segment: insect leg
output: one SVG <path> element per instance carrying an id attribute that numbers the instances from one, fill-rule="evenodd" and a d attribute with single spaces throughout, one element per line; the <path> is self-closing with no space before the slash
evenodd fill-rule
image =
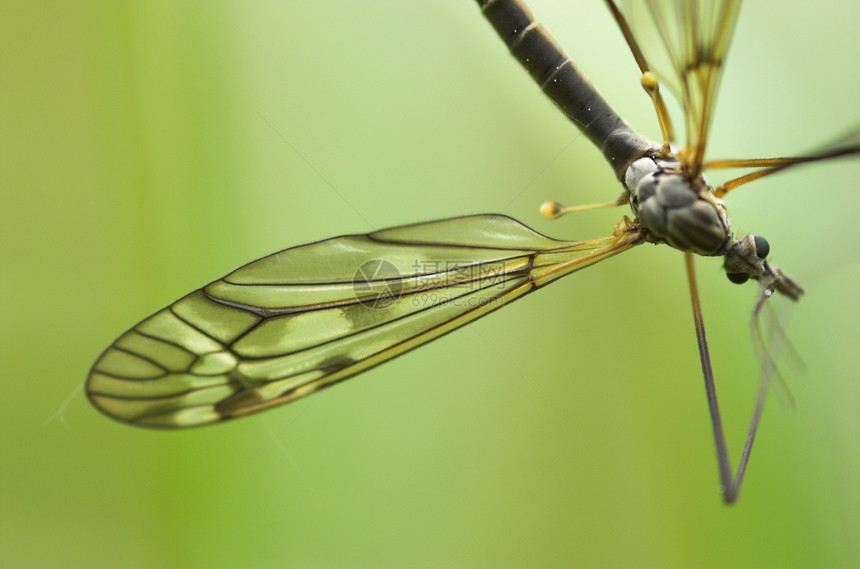
<path id="1" fill-rule="evenodd" d="M 738 496 L 760 419 L 768 387 L 766 377 L 760 384 L 755 406 L 738 468 L 733 476 L 720 414 L 711 362 L 707 343 L 696 281 L 692 253 L 685 253 L 685 260 L 691 295 L 697 340 L 714 438 L 717 454 L 722 496 L 728 506 L 735 502 Z"/>

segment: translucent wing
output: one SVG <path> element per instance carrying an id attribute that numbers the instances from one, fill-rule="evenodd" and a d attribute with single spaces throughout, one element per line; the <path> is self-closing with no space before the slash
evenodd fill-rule
<path id="1" fill-rule="evenodd" d="M 739 0 L 632 0 L 625 3 L 623 10 L 638 43 L 651 67 L 678 98 L 684 108 L 686 127 L 686 147 L 677 154 L 685 168 L 695 178 L 701 173 L 710 126 L 714 111 L 716 92 L 740 6 Z"/>
<path id="2" fill-rule="evenodd" d="M 567 242 L 550 239 L 503 215 L 479 215 L 405 226 L 362 235 L 345 236 L 283 250 L 246 265 L 148 317 L 121 336 L 95 362 L 87 380 L 87 394 L 96 407 L 117 420 L 146 426 L 171 428 L 201 425 L 252 413 L 305 396 L 394 357 L 465 324 L 553 280 L 618 253 L 642 241 L 643 233 L 624 219 L 612 237 L 584 242 Z"/>

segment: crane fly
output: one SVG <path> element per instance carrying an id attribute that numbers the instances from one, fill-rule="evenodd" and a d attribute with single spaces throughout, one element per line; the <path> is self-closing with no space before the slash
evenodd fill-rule
<path id="1" fill-rule="evenodd" d="M 645 243 L 665 244 L 684 252 L 699 352 L 717 453 L 722 495 L 727 504 L 737 499 L 768 388 L 766 367 L 738 469 L 733 475 L 722 426 L 693 267 L 693 255 L 720 257 L 731 282 L 757 281 L 762 293 L 753 313 L 754 322 L 764 302 L 775 292 L 797 301 L 804 289 L 781 269 L 768 263 L 769 245 L 762 237 L 734 236 L 722 197 L 742 184 L 801 163 L 860 152 L 855 142 L 803 157 L 705 162 L 707 143 L 720 75 L 739 9 L 739 1 L 649 1 L 620 10 L 612 0 L 606 0 L 642 72 L 642 84 L 654 104 L 663 141 L 657 143 L 637 133 L 617 115 L 521 0 L 476 0 L 482 12 L 515 57 L 561 111 L 601 150 L 623 187 L 621 196 L 610 203 L 568 208 L 551 201 L 541 208 L 547 218 L 590 208 L 629 205 L 635 218 L 622 217 L 609 237 L 581 242 L 552 239 L 505 215 L 490 214 L 459 217 L 334 238 L 286 249 L 249 263 L 174 302 L 130 328 L 98 357 L 85 382 L 88 398 L 101 412 L 124 423 L 155 428 L 181 428 L 205 425 L 245 416 L 304 397 L 384 362 L 462 326 L 560 278 Z M 674 131 L 660 92 L 658 76 L 680 101 L 685 113 L 686 144 L 677 151 L 672 146 Z M 706 168 L 755 167 L 757 171 L 713 187 L 703 175 Z M 638 39 L 647 35 L 658 37 L 662 51 L 645 53 Z"/>

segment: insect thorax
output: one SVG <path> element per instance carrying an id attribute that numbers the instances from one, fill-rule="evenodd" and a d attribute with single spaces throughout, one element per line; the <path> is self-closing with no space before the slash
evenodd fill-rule
<path id="1" fill-rule="evenodd" d="M 682 251 L 709 256 L 725 255 L 732 243 L 732 230 L 723 203 L 714 196 L 713 189 L 703 176 L 691 177 L 683 171 L 678 160 L 644 157 L 633 162 L 628 168 L 623 181 L 629 193 L 630 205 L 640 224 L 648 230 L 654 238 Z"/>

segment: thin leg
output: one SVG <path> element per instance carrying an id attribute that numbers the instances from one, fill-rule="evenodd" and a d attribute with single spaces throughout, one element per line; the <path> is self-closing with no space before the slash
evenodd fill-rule
<path id="1" fill-rule="evenodd" d="M 786 168 L 800 164 L 860 154 L 860 143 L 855 143 L 847 146 L 823 151 L 810 156 L 785 158 L 732 160 L 722 160 L 712 161 L 704 164 L 703 169 L 730 168 L 762 168 L 764 169 L 749 173 L 725 182 L 715 189 L 716 198 L 722 198 L 729 192 L 740 186 L 766 176 L 782 171 Z"/>
<path id="2" fill-rule="evenodd" d="M 697 340 L 714 438 L 717 454 L 722 497 L 727 504 L 733 504 L 737 499 L 746 469 L 768 389 L 767 376 L 761 382 L 757 396 L 755 407 L 737 472 L 733 476 L 718 404 L 716 390 L 706 337 L 697 287 L 692 253 L 684 253 L 690 289 Z"/>

